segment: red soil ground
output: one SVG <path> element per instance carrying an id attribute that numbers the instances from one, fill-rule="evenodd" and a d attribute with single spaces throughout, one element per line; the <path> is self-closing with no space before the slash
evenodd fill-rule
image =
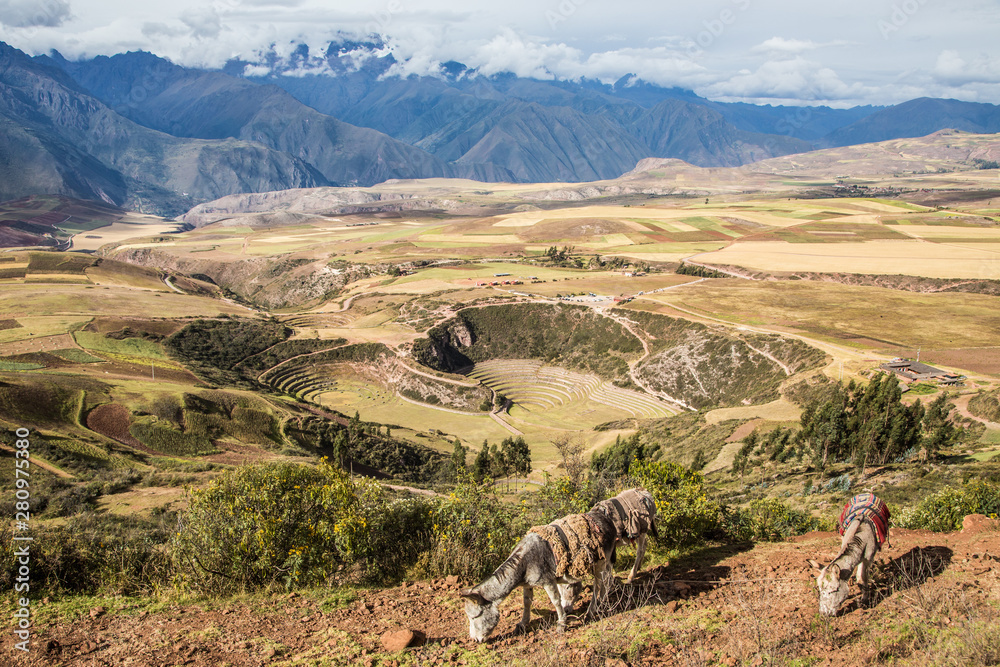
<path id="1" fill-rule="evenodd" d="M 551 627 L 552 610 L 544 592 L 536 591 L 531 630 L 525 635 L 512 634 L 520 613 L 521 596 L 517 591 L 502 604 L 502 620 L 487 644 L 478 647 L 468 638 L 468 626 L 458 595 L 462 583 L 442 580 L 416 582 L 382 590 L 359 590 L 342 607 L 322 609 L 323 591 L 230 601 L 177 604 L 151 614 L 131 603 L 107 613 L 102 607 L 36 628 L 31 654 L 15 658 L 18 665 L 112 666 L 193 665 L 434 665 L 438 664 L 557 665 L 738 665 L 997 664 L 961 659 L 962 646 L 993 636 L 978 631 L 984 621 L 994 628 L 1000 584 L 1000 533 L 993 528 L 977 532 L 943 534 L 895 529 L 874 570 L 875 604 L 867 610 L 859 607 L 856 584 L 837 618 L 818 617 L 814 573 L 809 560 L 828 562 L 839 549 L 839 538 L 833 533 L 812 533 L 785 543 L 764 544 L 742 551 L 730 548 L 704 552 L 697 562 L 677 562 L 649 568 L 635 586 L 618 585 L 602 620 L 586 623 L 576 619 L 562 635 Z M 398 653 L 386 653 L 379 640 L 383 632 L 400 629 L 413 629 L 427 636 L 423 644 Z M 954 637 L 945 649 L 935 637 Z M 947 657 L 950 650 L 960 651 L 955 661 Z M 582 611 L 588 593 L 575 609 Z"/>

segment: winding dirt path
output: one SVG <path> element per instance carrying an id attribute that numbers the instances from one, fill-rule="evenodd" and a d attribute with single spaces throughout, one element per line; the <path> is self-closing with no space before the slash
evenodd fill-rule
<path id="1" fill-rule="evenodd" d="M 974 394 L 968 394 L 957 397 L 952 401 L 955 406 L 955 410 L 964 417 L 974 420 L 983 424 L 990 430 L 1000 430 L 1000 424 L 984 419 L 973 414 L 968 410 L 968 405 Z"/>
<path id="2" fill-rule="evenodd" d="M 482 413 L 470 412 L 417 401 L 406 397 L 398 393 L 397 392 L 396 397 L 411 404 L 426 408 L 471 417 L 480 417 L 485 415 Z"/>
<path id="3" fill-rule="evenodd" d="M 462 381 L 455 379 L 442 377 L 416 369 L 405 362 L 401 356 L 397 354 L 397 358 L 402 366 L 406 368 L 409 372 L 426 377 L 430 379 L 465 387 L 478 387 L 481 383 L 462 382 Z"/>
<path id="4" fill-rule="evenodd" d="M 643 348 L 643 356 L 629 363 L 629 374 L 634 384 L 650 395 L 660 397 L 672 404 L 665 407 L 671 412 L 677 414 L 682 411 L 675 406 L 691 410 L 695 409 L 682 401 L 663 392 L 654 389 L 640 377 L 637 371 L 638 365 L 649 357 L 651 352 L 646 338 L 638 333 L 633 327 L 633 323 L 626 318 L 614 315 L 605 307 L 596 307 L 592 309 L 599 314 L 613 320 L 621 325 L 640 341 Z"/>
<path id="5" fill-rule="evenodd" d="M 743 342 L 752 350 L 770 360 L 781 367 L 787 376 L 791 376 L 792 372 L 788 366 L 769 353 L 753 346 L 744 340 Z"/>
<path id="6" fill-rule="evenodd" d="M 30 466 L 32 466 L 37 467 L 47 471 L 59 477 L 66 479 L 75 479 L 75 476 L 65 471 L 58 468 L 34 455 L 30 455 Z M 0 443 L 0 451 L 14 455 L 16 450 Z M 30 472 L 30 468 L 27 470 Z"/>

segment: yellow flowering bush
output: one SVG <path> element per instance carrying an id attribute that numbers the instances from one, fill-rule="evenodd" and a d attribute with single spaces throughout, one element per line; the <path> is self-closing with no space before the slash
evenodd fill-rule
<path id="1" fill-rule="evenodd" d="M 318 583 L 327 579 L 340 567 L 355 560 L 366 525 L 360 498 L 365 492 L 350 481 L 347 474 L 326 464 L 306 465 L 287 463 L 266 463 L 245 466 L 224 474 L 203 489 L 188 491 L 189 506 L 180 519 L 179 529 L 171 543 L 171 553 L 183 585 L 205 592 L 221 592 L 252 589 L 279 583 L 289 588 Z"/>
<path id="2" fill-rule="evenodd" d="M 719 533 L 723 508 L 719 502 L 707 495 L 702 474 L 688 469 L 680 465 L 664 461 L 641 461 L 635 460 L 630 468 L 630 473 L 635 476 L 641 485 L 653 495 L 657 508 L 657 528 L 659 535 L 658 544 L 665 545 L 669 548 L 687 546 Z"/>
<path id="3" fill-rule="evenodd" d="M 420 567 L 424 576 L 457 575 L 469 580 L 483 579 L 503 562 L 531 525 L 526 504 L 506 504 L 495 493 L 491 482 L 477 483 L 466 473 L 461 475 L 454 491 L 446 498 L 440 500 L 427 514 L 431 523 L 432 541 L 430 549 L 421 560 Z"/>

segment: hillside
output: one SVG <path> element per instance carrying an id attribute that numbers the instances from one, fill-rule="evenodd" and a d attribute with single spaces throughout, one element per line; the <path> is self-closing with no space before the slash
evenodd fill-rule
<path id="1" fill-rule="evenodd" d="M 15 659 L 15 665 L 88 665 L 98 659 L 124 665 L 170 661 L 196 665 L 320 664 L 332 660 L 335 664 L 616 665 L 765 664 L 822 664 L 849 666 L 890 660 L 899 665 L 996 665 L 1000 643 L 993 620 L 996 610 L 999 534 L 994 530 L 949 533 L 897 530 L 874 566 L 875 606 L 865 609 L 859 607 L 855 591 L 840 617 L 829 619 L 817 616 L 814 573 L 808 561 L 828 562 L 840 539 L 833 533 L 811 533 L 785 543 L 705 550 L 699 557 L 676 559 L 665 565 L 648 566 L 634 587 L 619 583 L 601 620 L 587 624 L 575 619 L 564 635 L 551 628 L 552 609 L 545 596 L 535 596 L 531 628 L 525 636 L 512 633 L 520 612 L 520 595 L 514 594 L 504 603 L 501 623 L 486 646 L 476 646 L 468 637 L 468 624 L 457 593 L 470 582 L 444 578 L 411 581 L 385 589 L 319 589 L 278 596 L 258 596 L 209 604 L 175 603 L 163 608 L 140 598 L 92 598 L 75 607 L 59 602 L 41 604 L 37 612 L 46 625 L 37 638 L 38 651 L 32 659 Z M 405 650 L 386 644 L 388 633 L 409 631 L 424 637 Z M 579 613 L 590 598 L 587 593 L 575 608 Z"/>
<path id="2" fill-rule="evenodd" d="M 919 98 L 877 111 L 851 124 L 837 129 L 826 136 L 822 141 L 825 145 L 840 146 L 875 142 L 899 138 L 924 136 L 946 128 L 977 134 L 986 134 L 1000 132 L 1000 106 L 991 104 L 966 102 L 950 99 Z"/>
<path id="3" fill-rule="evenodd" d="M 646 158 L 679 159 L 702 168 L 737 167 L 788 154 L 806 154 L 816 145 L 841 146 L 927 134 L 948 128 L 985 133 L 995 130 L 993 105 L 922 99 L 887 108 L 797 110 L 710 102 L 685 91 L 660 88 L 629 79 L 615 84 L 550 82 L 504 75 L 480 76 L 457 63 L 444 78 L 421 76 L 402 79 L 390 74 L 393 62 L 374 53 L 357 69 L 343 51 L 331 44 L 320 69 L 329 73 L 300 75 L 274 64 L 232 63 L 221 72 L 183 68 L 148 53 L 135 52 L 72 62 L 57 54 L 30 58 L 4 44 L 5 99 L 0 167 L 7 175 L 0 199 L 52 193 L 100 200 L 153 213 L 172 215 L 201 202 L 230 194 L 333 185 L 370 185 L 400 178 L 458 177 L 488 182 L 583 182 L 618 178 Z"/>

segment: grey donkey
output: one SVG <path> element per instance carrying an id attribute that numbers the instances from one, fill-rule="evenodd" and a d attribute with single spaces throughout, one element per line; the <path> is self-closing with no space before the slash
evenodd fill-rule
<path id="1" fill-rule="evenodd" d="M 880 547 L 874 526 L 869 519 L 860 518 L 852 521 L 845 531 L 840 552 L 836 558 L 820 572 L 817 578 L 819 593 L 819 610 L 822 615 L 835 616 L 840 606 L 849 595 L 849 581 L 853 572 L 857 569 L 857 580 L 862 592 L 862 605 L 868 605 L 870 601 L 869 568 Z"/>
<path id="2" fill-rule="evenodd" d="M 517 628 L 522 633 L 529 627 L 531 603 L 533 599 L 532 587 L 543 587 L 556 610 L 558 630 L 564 630 L 574 602 L 574 584 L 580 584 L 589 573 L 594 577 L 593 595 L 586 614 L 591 619 L 607 593 L 606 573 L 610 572 L 610 567 L 606 567 L 615 545 L 616 535 L 613 525 L 601 514 L 589 513 L 585 515 L 571 515 L 546 526 L 533 528 L 517 544 L 508 558 L 484 581 L 472 588 L 462 591 L 471 639 L 483 643 L 500 621 L 499 603 L 520 585 L 523 591 L 523 613 Z M 568 537 L 564 531 L 566 520 L 585 519 L 589 528 L 590 548 Z M 538 529 L 549 529 L 549 536 L 557 533 L 560 543 L 553 545 Z M 579 564 L 585 561 L 589 564 L 586 572 Z M 563 555 L 557 560 L 557 552 Z"/>
<path id="3" fill-rule="evenodd" d="M 658 537 L 655 524 L 656 510 L 655 500 L 649 492 L 640 488 L 625 490 L 613 498 L 598 502 L 590 511 L 603 513 L 614 525 L 617 535 L 616 546 L 628 542 L 634 543 L 636 547 L 636 558 L 626 583 L 632 583 L 641 567 L 646 548 L 647 534 Z"/>

